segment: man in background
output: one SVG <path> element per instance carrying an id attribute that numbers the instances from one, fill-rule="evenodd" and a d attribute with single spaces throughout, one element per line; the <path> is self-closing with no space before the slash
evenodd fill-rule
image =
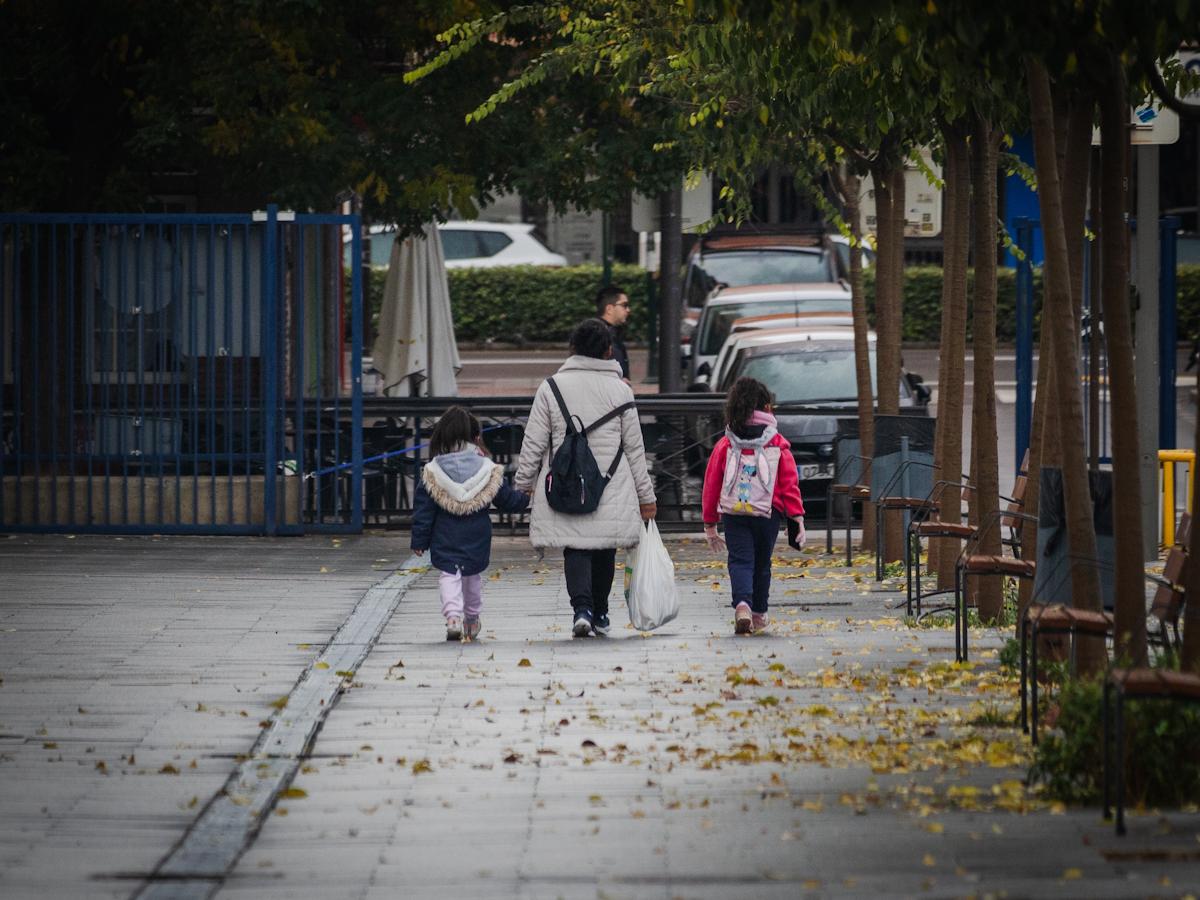
<path id="1" fill-rule="evenodd" d="M 617 285 L 607 285 L 598 291 L 596 297 L 597 317 L 606 323 L 612 336 L 612 359 L 620 364 L 623 378 L 628 382 L 630 378 L 630 369 L 628 353 L 623 341 L 624 325 L 630 314 L 630 306 L 627 294 Z"/>

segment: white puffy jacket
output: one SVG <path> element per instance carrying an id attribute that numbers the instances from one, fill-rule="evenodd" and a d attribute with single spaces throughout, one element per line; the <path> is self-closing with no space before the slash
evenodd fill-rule
<path id="1" fill-rule="evenodd" d="M 534 547 L 568 547 L 578 549 L 599 549 L 637 546 L 644 531 L 638 505 L 656 502 L 645 458 L 645 450 L 637 411 L 633 408 L 588 434 L 589 446 L 602 473 L 606 471 L 619 447 L 623 447 L 623 459 L 604 492 L 597 510 L 587 515 L 562 514 L 548 507 L 543 482 L 550 458 L 551 436 L 556 451 L 566 435 L 566 426 L 550 387 L 544 381 L 538 388 L 529 415 L 514 483 L 516 489 L 532 494 L 530 538 Z M 622 380 L 619 362 L 575 355 L 566 360 L 554 377 L 569 411 L 587 426 L 611 410 L 634 399 L 632 389 Z"/>

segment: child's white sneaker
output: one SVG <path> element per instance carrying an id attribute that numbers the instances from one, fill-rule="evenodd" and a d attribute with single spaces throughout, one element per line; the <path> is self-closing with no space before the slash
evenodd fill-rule
<path id="1" fill-rule="evenodd" d="M 467 640 L 474 640 L 480 632 L 481 628 L 481 623 L 479 618 L 474 618 L 469 616 L 464 619 L 464 635 Z"/>
<path id="2" fill-rule="evenodd" d="M 757 633 L 766 630 L 769 624 L 768 613 L 752 613 L 752 632 Z"/>
<path id="3" fill-rule="evenodd" d="M 453 641 L 461 640 L 463 633 L 463 625 L 462 620 L 458 617 L 451 617 L 447 619 L 446 632 L 446 641 Z"/>
<path id="4" fill-rule="evenodd" d="M 735 634 L 749 634 L 752 629 L 752 614 L 749 604 L 743 602 L 737 604 L 735 608 Z"/>

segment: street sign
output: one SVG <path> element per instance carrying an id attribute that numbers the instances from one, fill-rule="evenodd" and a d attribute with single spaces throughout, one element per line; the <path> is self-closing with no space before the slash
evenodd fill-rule
<path id="1" fill-rule="evenodd" d="M 1162 104 L 1155 95 L 1148 102 L 1133 108 L 1130 120 L 1130 141 L 1132 145 L 1141 146 L 1174 144 L 1178 141 L 1180 132 L 1179 115 Z M 1200 66 L 1200 54 L 1192 53 L 1181 53 L 1177 56 L 1189 71 L 1197 71 L 1192 65 Z M 1101 146 L 1100 131 L 1097 126 L 1093 131 L 1091 142 L 1093 146 Z M 1192 56 L 1196 59 L 1189 61 Z"/>
<path id="2" fill-rule="evenodd" d="M 1135 146 L 1163 145 L 1177 143 L 1180 133 L 1179 115 L 1154 100 L 1144 105 L 1136 107 L 1132 110 L 1130 121 L 1130 143 Z M 1093 129 L 1092 146 L 1101 146 L 1100 131 L 1098 127 Z"/>

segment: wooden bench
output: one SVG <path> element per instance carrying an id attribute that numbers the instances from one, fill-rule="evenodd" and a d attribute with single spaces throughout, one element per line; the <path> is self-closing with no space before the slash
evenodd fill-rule
<path id="1" fill-rule="evenodd" d="M 1164 669 L 1145 668 L 1128 669 L 1113 668 L 1105 679 L 1102 702 L 1103 762 L 1103 813 L 1106 820 L 1112 817 L 1110 785 L 1115 776 L 1115 833 L 1122 837 L 1126 832 L 1124 817 L 1124 762 L 1125 748 L 1124 705 L 1127 700 L 1159 700 L 1200 703 L 1200 675 Z"/>
<path id="2" fill-rule="evenodd" d="M 1008 497 L 1001 495 L 1000 499 L 1006 501 L 1007 505 L 1001 518 L 1001 526 L 1009 528 L 1009 538 L 1002 538 L 1002 545 L 1010 547 L 1015 557 L 1021 557 L 1021 527 L 1024 520 L 1013 514 L 1023 511 L 1029 453 L 1027 449 L 1015 481 L 1012 496 Z M 964 521 L 954 522 L 918 515 L 914 516 L 909 528 L 909 543 L 914 535 L 919 542 L 920 538 L 947 538 L 969 540 L 977 535 L 977 529 Z M 954 589 L 946 589 L 923 594 L 921 588 L 920 550 L 912 555 L 911 562 L 906 558 L 906 610 L 910 616 L 915 602 L 917 617 L 922 616 L 921 607 L 922 598 L 950 593 Z M 965 477 L 961 482 L 943 481 L 936 482 L 930 496 L 938 500 L 945 490 L 954 487 L 962 490 L 962 498 L 969 502 L 975 489 Z M 936 612 L 948 607 L 940 607 Z"/>
<path id="3" fill-rule="evenodd" d="M 835 497 L 846 497 L 845 531 L 846 535 L 846 567 L 852 566 L 852 553 L 851 530 L 853 515 L 853 504 L 857 502 L 862 510 L 871 493 L 869 482 L 871 458 L 855 454 L 846 458 L 838 468 L 827 488 L 826 507 L 827 553 L 832 555 L 833 511 L 833 501 Z M 863 463 L 862 478 L 869 483 L 840 483 L 836 480 L 849 465 L 856 461 Z"/>
<path id="4" fill-rule="evenodd" d="M 1072 665 L 1077 637 L 1081 635 L 1108 639 L 1114 635 L 1114 615 L 1105 611 L 1083 610 L 1061 604 L 1046 604 L 1027 607 L 1020 629 L 1021 663 L 1020 699 L 1022 728 L 1031 734 L 1032 744 L 1038 743 L 1038 652 L 1039 638 L 1051 635 L 1064 635 L 1069 639 Z M 1151 602 L 1150 614 L 1159 624 L 1159 633 L 1147 635 L 1153 641 L 1161 643 L 1165 649 L 1180 649 L 1181 643 L 1178 628 L 1186 598 L 1185 583 L 1188 562 L 1187 543 L 1190 537 L 1191 517 L 1186 511 L 1182 516 L 1177 531 L 1177 542 L 1168 553 L 1161 576 L 1147 573 L 1146 577 L 1158 585 Z"/>
<path id="5" fill-rule="evenodd" d="M 981 524 L 974 535 L 968 540 L 956 563 L 954 594 L 956 661 L 965 662 L 969 659 L 968 642 L 969 620 L 967 612 L 967 601 L 966 580 L 968 576 L 978 577 L 1001 576 L 1032 580 L 1037 572 L 1034 560 L 1013 556 L 981 554 L 975 551 L 990 528 L 1006 519 L 1026 521 L 1034 521 L 1034 517 L 1029 514 L 1007 510 L 998 511 Z"/>

